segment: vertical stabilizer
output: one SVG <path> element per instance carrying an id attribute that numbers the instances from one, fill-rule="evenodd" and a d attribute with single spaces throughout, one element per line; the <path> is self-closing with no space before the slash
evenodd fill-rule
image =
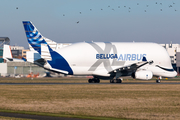
<path id="1" fill-rule="evenodd" d="M 73 72 L 69 64 L 64 57 L 60 55 L 60 53 L 56 51 L 57 45 L 57 43 L 49 39 L 42 36 L 42 35 L 30 21 L 23 21 L 23 23 L 27 39 L 29 44 L 33 49 L 39 53 L 42 59 L 36 60 L 36 62 L 42 62 L 41 66 L 42 66 L 47 69 L 62 73 L 66 74 L 73 75 Z M 45 59 L 46 61 L 44 61 Z M 46 62 L 46 64 L 44 63 Z"/>
<path id="2" fill-rule="evenodd" d="M 27 39 L 30 46 L 41 55 L 41 44 L 47 44 L 53 49 L 55 49 L 57 45 L 57 43 L 43 36 L 42 35 L 33 24 L 31 21 L 23 21 L 23 23 Z"/>
<path id="3" fill-rule="evenodd" d="M 22 59 L 13 58 L 11 50 L 11 47 L 8 45 L 4 45 L 3 52 L 3 59 L 7 60 L 8 61 L 18 62 L 22 62 L 27 61 L 26 59 L 22 57 Z"/>

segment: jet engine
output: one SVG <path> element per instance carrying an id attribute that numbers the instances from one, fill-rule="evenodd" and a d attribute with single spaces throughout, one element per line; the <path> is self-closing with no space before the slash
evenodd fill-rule
<path id="1" fill-rule="evenodd" d="M 154 74 L 150 71 L 142 70 L 138 71 L 137 71 L 134 73 L 132 75 L 133 78 L 143 80 L 147 80 L 152 79 L 153 75 Z"/>

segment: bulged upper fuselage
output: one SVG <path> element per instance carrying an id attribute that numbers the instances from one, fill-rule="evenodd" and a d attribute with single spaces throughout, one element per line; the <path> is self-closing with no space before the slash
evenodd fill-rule
<path id="1" fill-rule="evenodd" d="M 124 66 L 128 66 L 128 65 L 142 61 L 144 55 L 145 58 L 146 56 L 147 61 L 153 61 L 153 63 L 145 65 L 138 69 L 142 69 L 152 71 L 153 75 L 155 76 L 172 77 L 176 76 L 177 73 L 173 70 L 171 63 L 170 58 L 166 50 L 161 46 L 155 43 L 137 43 L 115 42 L 109 42 L 105 43 L 101 42 L 92 42 L 90 43 L 86 42 L 82 42 L 80 43 L 76 43 L 58 50 L 56 51 L 60 54 L 68 61 L 69 65 L 72 69 L 74 75 L 84 75 L 103 74 L 108 76 L 108 71 L 112 71 L 114 69 Z"/>

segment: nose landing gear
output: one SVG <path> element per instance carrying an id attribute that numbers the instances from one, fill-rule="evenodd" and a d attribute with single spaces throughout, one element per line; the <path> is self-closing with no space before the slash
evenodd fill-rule
<path id="1" fill-rule="evenodd" d="M 162 78 L 161 76 L 157 78 L 156 83 L 160 83 Z"/>
<path id="2" fill-rule="evenodd" d="M 162 81 L 160 80 L 156 80 L 156 83 L 160 83 Z"/>

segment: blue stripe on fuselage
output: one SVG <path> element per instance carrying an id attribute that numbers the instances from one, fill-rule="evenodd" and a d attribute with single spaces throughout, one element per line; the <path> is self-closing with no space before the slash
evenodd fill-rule
<path id="1" fill-rule="evenodd" d="M 69 76 L 70 75 L 73 75 L 73 72 L 67 61 L 58 53 L 57 52 L 52 50 L 49 46 L 48 44 L 48 46 L 52 59 L 53 60 L 47 62 L 52 66 L 50 67 L 61 70 L 68 71 Z"/>

